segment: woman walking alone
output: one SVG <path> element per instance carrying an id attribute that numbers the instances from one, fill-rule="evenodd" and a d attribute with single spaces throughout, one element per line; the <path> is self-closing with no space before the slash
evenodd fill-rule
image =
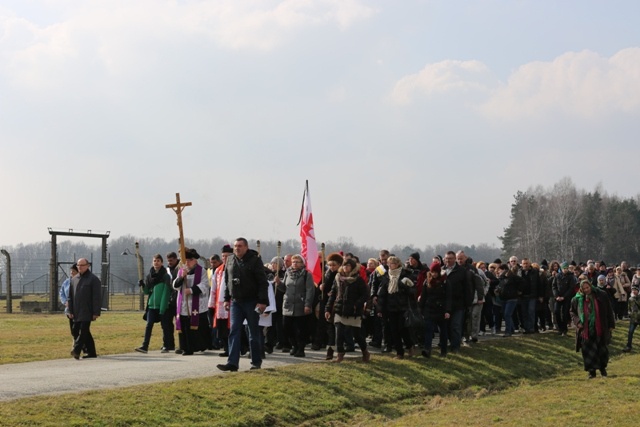
<path id="1" fill-rule="evenodd" d="M 588 379 L 596 378 L 596 370 L 600 371 L 602 377 L 606 377 L 609 358 L 608 345 L 611 339 L 611 333 L 615 326 L 615 321 L 610 300 L 607 294 L 592 286 L 588 280 L 581 280 L 580 289 L 571 302 L 571 314 L 572 320 L 576 327 L 576 351 L 582 351 L 585 371 L 589 372 Z"/>

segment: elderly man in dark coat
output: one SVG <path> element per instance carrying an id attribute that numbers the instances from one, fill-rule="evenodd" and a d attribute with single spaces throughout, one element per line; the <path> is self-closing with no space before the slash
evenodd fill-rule
<path id="1" fill-rule="evenodd" d="M 89 269 L 89 264 L 87 259 L 82 258 L 77 261 L 77 265 L 79 273 L 72 279 L 69 294 L 69 315 L 73 320 L 74 336 L 76 337 L 71 354 L 76 360 L 80 359 L 81 350 L 85 348 L 87 353 L 83 358 L 93 358 L 97 357 L 95 343 L 90 331 L 91 322 L 97 319 L 101 313 L 101 282 Z"/>

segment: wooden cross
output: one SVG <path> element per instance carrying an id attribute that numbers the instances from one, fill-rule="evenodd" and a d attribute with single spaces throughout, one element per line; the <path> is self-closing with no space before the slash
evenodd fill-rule
<path id="1" fill-rule="evenodd" d="M 180 262 L 184 263 L 186 259 L 183 228 L 182 219 L 182 212 L 186 206 L 192 206 L 192 202 L 180 203 L 180 193 L 176 193 L 176 204 L 168 204 L 164 206 L 167 208 L 171 208 L 177 215 L 177 223 L 179 230 L 180 258 L 181 256 Z"/>

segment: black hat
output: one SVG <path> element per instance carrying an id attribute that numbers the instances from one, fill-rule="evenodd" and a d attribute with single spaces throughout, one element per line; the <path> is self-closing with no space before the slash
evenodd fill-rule
<path id="1" fill-rule="evenodd" d="M 224 245 L 221 251 L 223 253 L 233 253 L 233 250 L 230 245 L 226 244 L 228 245 Z"/>
<path id="2" fill-rule="evenodd" d="M 493 263 L 498 264 L 502 264 L 502 262 L 500 258 L 496 258 L 493 262 Z"/>
<path id="3" fill-rule="evenodd" d="M 185 251 L 185 258 L 188 259 L 196 259 L 196 260 L 200 258 L 200 256 L 195 249 L 191 248 L 186 248 Z"/>
<path id="4" fill-rule="evenodd" d="M 418 252 L 414 252 L 409 255 L 409 257 L 413 258 L 417 261 L 420 261 L 420 254 Z"/>

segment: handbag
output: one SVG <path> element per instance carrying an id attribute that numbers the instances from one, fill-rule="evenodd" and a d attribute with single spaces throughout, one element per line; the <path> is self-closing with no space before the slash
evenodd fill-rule
<path id="1" fill-rule="evenodd" d="M 408 307 L 404 314 L 404 323 L 405 327 L 409 328 L 413 328 L 420 327 L 424 323 L 424 319 L 422 315 L 419 311 L 418 308 L 413 306 L 409 297 L 408 298 Z"/>

